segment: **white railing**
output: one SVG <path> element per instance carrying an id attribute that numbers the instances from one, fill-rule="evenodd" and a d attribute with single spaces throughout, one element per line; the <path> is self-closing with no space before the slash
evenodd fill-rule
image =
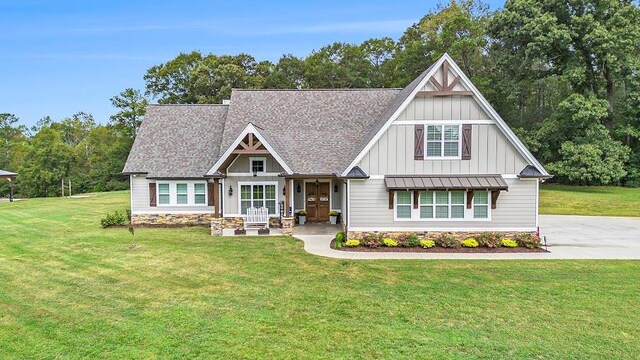
<path id="1" fill-rule="evenodd" d="M 249 207 L 245 216 L 244 221 L 244 228 L 246 229 L 250 226 L 256 225 L 261 226 L 267 228 L 269 227 L 269 213 L 268 208 L 264 207 L 258 208 L 253 207 Z"/>

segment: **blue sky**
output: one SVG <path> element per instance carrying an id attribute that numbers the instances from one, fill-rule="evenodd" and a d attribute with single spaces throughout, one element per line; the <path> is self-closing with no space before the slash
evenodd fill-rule
<path id="1" fill-rule="evenodd" d="M 105 122 L 114 111 L 108 99 L 128 87 L 144 90 L 143 74 L 151 66 L 168 61 L 181 52 L 198 50 L 204 53 L 231 54 L 246 52 L 261 60 L 265 59 L 275 61 L 285 52 L 304 57 L 310 52 L 334 41 L 358 43 L 369 38 L 387 36 L 398 38 L 406 28 L 436 7 L 441 2 L 408 0 L 329 1 L 163 1 L 96 1 L 0 0 L 0 111 L 16 114 L 24 125 L 32 125 L 46 114 L 57 120 L 80 111 L 91 112 L 98 122 Z M 503 5 L 504 0 L 491 0 L 487 3 L 493 8 Z"/>

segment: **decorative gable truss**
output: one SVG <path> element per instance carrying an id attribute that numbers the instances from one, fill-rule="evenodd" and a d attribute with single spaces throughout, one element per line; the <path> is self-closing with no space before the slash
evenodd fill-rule
<path id="1" fill-rule="evenodd" d="M 376 143 L 388 130 L 415 98 L 426 97 L 450 97 L 455 96 L 472 97 L 491 119 L 506 138 L 516 149 L 521 156 L 530 164 L 540 171 L 541 175 L 549 178 L 549 174 L 542 165 L 530 152 L 518 138 L 504 121 L 455 63 L 448 54 L 444 54 L 430 69 L 426 75 L 378 131 L 368 142 L 342 174 L 343 177 L 350 172 L 366 155 Z M 468 124 L 462 124 L 460 134 L 461 145 L 460 150 L 460 160 L 470 160 L 472 156 L 471 151 L 472 126 Z M 424 139 L 427 135 L 425 125 L 415 125 L 414 160 L 425 160 Z"/>
<path id="2" fill-rule="evenodd" d="M 241 132 L 231 145 L 212 167 L 207 174 L 207 176 L 214 176 L 218 175 L 223 171 L 239 156 L 243 154 L 252 155 L 263 155 L 270 154 L 280 164 L 287 174 L 294 173 L 268 142 L 264 136 L 260 133 L 258 128 L 252 124 L 248 124 L 246 128 Z"/>

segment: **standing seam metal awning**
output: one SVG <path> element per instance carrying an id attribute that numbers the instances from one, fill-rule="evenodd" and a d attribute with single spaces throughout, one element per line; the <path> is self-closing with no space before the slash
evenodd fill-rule
<path id="1" fill-rule="evenodd" d="M 508 186 L 502 175 L 461 175 L 453 176 L 449 175 L 445 176 L 434 175 L 430 176 L 412 176 L 393 175 L 389 176 L 385 176 L 385 184 L 388 190 L 508 190 Z"/>

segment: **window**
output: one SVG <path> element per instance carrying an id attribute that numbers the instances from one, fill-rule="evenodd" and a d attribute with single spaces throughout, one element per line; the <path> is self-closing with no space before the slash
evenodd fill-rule
<path id="1" fill-rule="evenodd" d="M 451 218 L 456 219 L 460 219 L 464 218 L 465 200 L 465 195 L 463 191 L 453 191 L 449 192 L 445 191 L 422 191 L 420 194 L 420 219 L 431 219 L 435 217 L 437 219 L 446 219 Z"/>
<path id="2" fill-rule="evenodd" d="M 176 192 L 177 196 L 176 199 L 176 203 L 179 205 L 184 205 L 188 204 L 188 188 L 186 183 L 179 183 L 177 184 L 176 185 Z"/>
<path id="3" fill-rule="evenodd" d="M 489 212 L 489 193 L 486 191 L 478 191 L 474 193 L 473 204 L 474 218 L 483 219 L 487 219 Z"/>
<path id="4" fill-rule="evenodd" d="M 169 184 L 165 183 L 161 184 L 158 184 L 158 204 L 161 205 L 166 205 L 170 204 L 170 188 Z"/>
<path id="5" fill-rule="evenodd" d="M 275 184 L 240 184 L 240 208 L 241 214 L 246 214 L 249 207 L 261 208 L 262 207 L 268 207 L 270 215 L 276 214 L 276 205 L 277 201 L 276 186 Z"/>
<path id="6" fill-rule="evenodd" d="M 205 184 L 201 183 L 198 183 L 194 184 L 194 204 L 201 205 L 207 204 L 206 203 L 206 197 L 205 192 L 206 194 L 206 188 Z"/>
<path id="7" fill-rule="evenodd" d="M 439 157 L 450 158 L 456 158 L 460 156 L 460 125 L 427 125 L 426 148 L 426 157 L 429 158 Z"/>
<path id="8" fill-rule="evenodd" d="M 412 209 L 412 193 L 408 191 L 397 191 L 396 194 L 396 217 L 403 219 L 410 219 L 412 214 L 411 215 Z"/>
<path id="9" fill-rule="evenodd" d="M 254 174 L 259 173 L 263 173 L 265 172 L 265 168 L 266 158 L 256 158 L 252 157 L 251 159 L 250 157 L 250 172 Z"/>

